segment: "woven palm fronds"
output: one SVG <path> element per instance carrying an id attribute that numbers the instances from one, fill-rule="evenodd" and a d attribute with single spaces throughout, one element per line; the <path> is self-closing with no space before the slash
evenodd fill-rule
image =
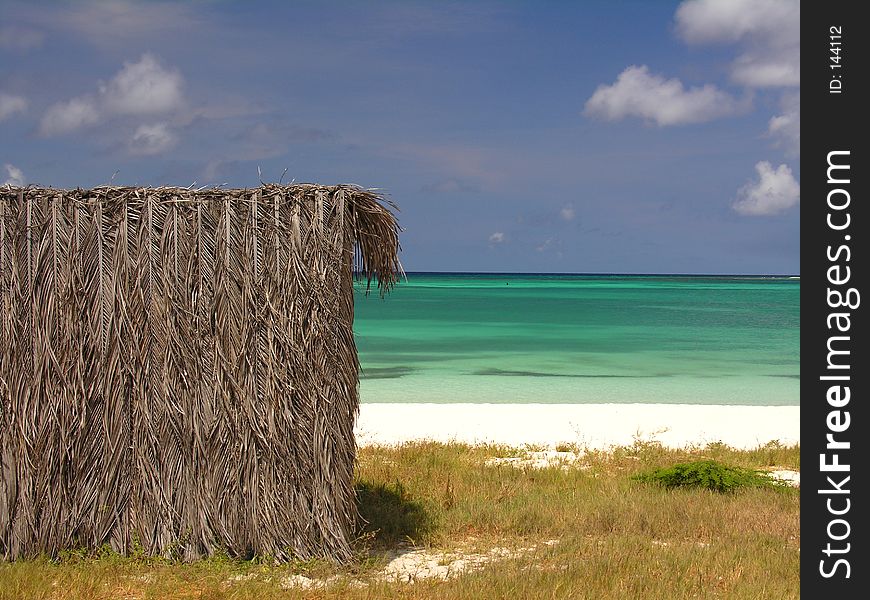
<path id="1" fill-rule="evenodd" d="M 358 409 L 358 360 L 353 335 L 353 276 L 387 292 L 401 274 L 397 222 L 381 195 L 358 187 L 299 184 L 242 190 L 110 187 L 70 190 L 0 187 L 0 554 L 11 559 L 108 544 L 121 553 L 140 548 L 149 554 L 195 559 L 220 549 L 236 556 L 349 558 L 349 534 L 356 516 L 352 478 L 356 450 L 353 429 Z"/>

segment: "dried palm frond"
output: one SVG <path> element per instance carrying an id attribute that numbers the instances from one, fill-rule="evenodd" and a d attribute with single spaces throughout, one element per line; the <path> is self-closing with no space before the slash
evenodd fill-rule
<path id="1" fill-rule="evenodd" d="M 223 549 L 236 556 L 348 558 L 350 529 L 356 516 L 352 478 L 356 449 L 353 428 L 358 408 L 358 365 L 353 333 L 353 277 L 386 293 L 401 275 L 397 224 L 389 204 L 379 193 L 354 186 L 267 185 L 251 190 L 103 187 L 83 191 L 0 186 L 0 553 L 10 559 L 108 543 L 123 553 L 137 545 L 150 554 L 194 559 Z"/>

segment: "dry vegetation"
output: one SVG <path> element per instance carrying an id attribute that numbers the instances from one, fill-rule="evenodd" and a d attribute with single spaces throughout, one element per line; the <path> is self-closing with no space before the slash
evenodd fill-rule
<path id="1" fill-rule="evenodd" d="M 353 332 L 353 271 L 386 291 L 399 277 L 398 226 L 382 195 L 356 187 L 298 184 L 247 189 L 215 189 L 104 187 L 70 190 L 0 187 L 0 556 L 20 558 L 81 546 L 95 549 L 106 543 L 122 553 L 140 547 L 145 554 L 199 558 L 221 548 L 238 557 L 255 555 L 349 558 L 354 508 L 353 472 L 355 461 L 354 419 L 358 406 L 358 364 Z"/>
<path id="2" fill-rule="evenodd" d="M 273 564 L 216 558 L 185 564 L 144 557 L 123 558 L 109 552 L 95 558 L 68 554 L 57 563 L 42 559 L 0 565 L 0 600 L 23 598 L 192 598 L 215 599 L 278 598 L 358 598 L 485 599 L 498 598 L 679 599 L 683 598 L 782 599 L 799 598 L 799 492 L 791 489 L 748 489 L 725 495 L 705 490 L 670 490 L 632 480 L 635 474 L 681 462 L 704 459 L 750 468 L 782 467 L 799 470 L 799 448 L 771 444 L 752 451 L 736 451 L 720 445 L 675 451 L 643 443 L 609 452 L 581 452 L 581 458 L 572 468 L 518 468 L 510 465 L 486 466 L 487 457 L 519 455 L 517 449 L 423 443 L 394 448 L 364 448 L 359 451 L 356 486 L 360 511 L 370 522 L 357 530 L 354 564 L 342 568 L 320 561 Z M 419 577 L 415 583 L 384 575 L 386 563 L 411 545 L 427 550 L 436 563 L 448 566 L 459 556 L 466 556 L 471 566 L 447 579 Z"/>

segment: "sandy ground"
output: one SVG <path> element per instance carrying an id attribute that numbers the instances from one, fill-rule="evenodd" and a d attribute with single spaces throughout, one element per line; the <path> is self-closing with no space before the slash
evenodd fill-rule
<path id="1" fill-rule="evenodd" d="M 763 406 L 649 404 L 423 404 L 362 403 L 356 429 L 358 445 L 393 445 L 415 440 L 457 441 L 469 443 L 495 443 L 517 446 L 529 444 L 553 448 L 562 442 L 592 449 L 605 449 L 616 446 L 633 444 L 636 440 L 655 441 L 672 448 L 720 442 L 736 448 L 752 448 L 775 440 L 788 445 L 800 442 L 800 408 L 796 406 L 773 407 Z"/>
<path id="2" fill-rule="evenodd" d="M 556 538 L 526 547 L 512 549 L 501 547 L 495 547 L 484 553 L 460 550 L 448 552 L 430 548 L 420 548 L 412 546 L 403 546 L 386 556 L 388 561 L 384 568 L 373 575 L 372 581 L 392 581 L 410 583 L 431 579 L 443 581 L 456 577 L 466 572 L 479 570 L 489 563 L 512 558 L 516 558 L 559 543 Z M 330 585 L 342 583 L 355 588 L 364 587 L 369 584 L 365 581 L 334 575 L 324 579 L 310 578 L 298 573 L 284 578 L 280 583 L 283 588 L 321 589 Z M 247 575 L 230 578 L 234 581 L 242 581 L 251 578 Z"/>

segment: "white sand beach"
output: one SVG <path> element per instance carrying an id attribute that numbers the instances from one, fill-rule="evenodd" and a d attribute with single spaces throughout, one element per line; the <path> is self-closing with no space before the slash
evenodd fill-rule
<path id="1" fill-rule="evenodd" d="M 800 406 L 751 406 L 663 404 L 434 404 L 362 403 L 356 427 L 358 445 L 394 445 L 416 440 L 455 441 L 470 443 L 495 443 L 516 446 L 531 444 L 552 447 L 561 443 L 571 443 L 591 449 L 606 449 L 614 446 L 631 445 L 635 440 L 657 441 L 670 448 L 721 442 L 736 448 L 752 448 L 776 440 L 786 445 L 800 443 Z"/>

